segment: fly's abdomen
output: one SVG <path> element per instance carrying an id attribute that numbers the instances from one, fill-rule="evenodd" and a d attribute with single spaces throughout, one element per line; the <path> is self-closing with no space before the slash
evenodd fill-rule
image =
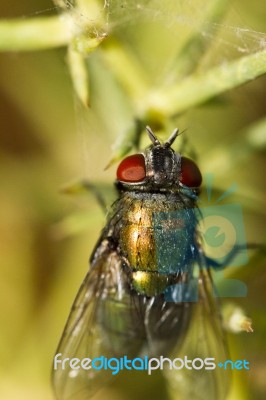
<path id="1" fill-rule="evenodd" d="M 132 285 L 138 292 L 149 296 L 153 296 L 163 292 L 167 286 L 173 282 L 173 276 L 175 276 L 180 272 L 186 272 L 191 263 L 195 232 L 195 213 L 193 208 L 188 206 L 177 197 L 158 194 L 152 194 L 144 196 L 138 196 L 132 199 L 133 193 L 125 195 L 124 202 L 125 210 L 120 233 L 120 246 L 123 257 L 126 259 L 132 275 Z"/>

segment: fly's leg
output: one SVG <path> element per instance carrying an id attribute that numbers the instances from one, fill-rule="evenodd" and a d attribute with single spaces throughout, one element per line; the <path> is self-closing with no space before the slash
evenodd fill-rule
<path id="1" fill-rule="evenodd" d="M 206 257 L 207 265 L 217 271 L 223 270 L 224 268 L 229 267 L 232 262 L 241 252 L 241 251 L 252 250 L 258 250 L 262 251 L 266 254 L 266 246 L 258 244 L 249 244 L 245 245 L 238 245 L 233 247 L 233 248 L 228 254 L 223 261 L 219 263 L 213 259 L 208 257 Z"/>
<path id="2" fill-rule="evenodd" d="M 246 314 L 245 312 L 239 305 L 232 302 L 229 302 L 222 307 L 223 324 L 226 330 L 235 333 L 246 332 L 251 333 L 253 332 L 252 321 Z M 221 263 L 216 262 L 216 261 L 206 257 L 207 262 L 210 267 L 217 271 L 223 271 L 226 267 L 230 266 L 231 263 L 240 252 L 247 249 L 253 250 L 257 250 L 262 253 L 266 255 L 266 246 L 261 244 L 251 244 L 251 243 L 244 246 L 236 246 L 228 255 L 225 260 Z M 220 286 L 218 293 L 218 297 L 245 297 L 247 293 L 247 287 L 242 281 L 234 279 L 230 279 L 223 277 L 222 281 L 222 285 L 217 285 Z M 217 296 L 217 292 L 215 295 Z"/>
<path id="3" fill-rule="evenodd" d="M 103 194 L 99 188 L 99 187 L 88 181 L 83 181 L 82 183 L 85 189 L 92 194 L 95 198 L 97 202 L 102 210 L 104 214 L 106 214 L 108 210 L 108 207 L 107 202 Z"/>
<path id="4" fill-rule="evenodd" d="M 111 185 L 102 183 L 94 183 L 87 180 L 82 180 L 66 186 L 61 190 L 64 194 L 74 196 L 91 195 L 96 201 L 102 210 L 105 216 L 109 208 L 109 207 L 113 202 L 117 196 Z"/>
<path id="5" fill-rule="evenodd" d="M 221 274 L 216 285 L 219 289 L 214 293 L 216 297 L 231 297 L 235 298 L 247 296 L 247 287 L 245 283 L 240 280 L 236 279 L 226 278 L 223 273 L 221 277 Z M 234 247 L 228 254 L 221 263 L 213 259 L 206 257 L 206 262 L 207 266 L 218 272 L 223 270 L 228 267 L 233 266 L 233 263 L 238 256 L 243 252 L 247 252 L 247 249 L 256 249 L 261 251 L 266 252 L 265 246 L 256 244 L 248 244 L 246 245 L 239 245 Z M 242 265 L 248 264 L 248 258 L 244 256 Z M 234 264 L 239 266 L 242 264 Z"/>
<path id="6" fill-rule="evenodd" d="M 237 304 L 230 302 L 222 306 L 221 311 L 224 329 L 232 333 L 246 332 L 251 333 L 253 332 L 252 321 L 246 314 L 244 310 Z M 245 283 L 237 279 L 229 279 L 222 274 L 222 278 L 218 281 L 214 290 L 214 295 L 217 297 L 247 297 L 247 287 Z M 208 267 L 212 268 L 216 271 L 222 271 L 231 264 L 241 251 L 248 249 L 255 249 L 266 250 L 262 246 L 255 244 L 250 244 L 246 246 L 236 246 L 232 249 L 224 260 L 220 263 L 210 258 L 206 257 L 206 260 Z"/>
<path id="7" fill-rule="evenodd" d="M 236 279 L 227 278 L 223 275 L 219 274 L 219 281 L 217 278 L 216 287 L 213 294 L 217 297 L 247 297 L 247 287 L 245 283 L 240 280 Z M 220 263 L 213 259 L 206 257 L 206 262 L 208 266 L 216 271 L 223 271 L 227 266 L 228 268 L 240 253 L 242 251 L 246 250 L 246 246 L 235 246 L 228 254 L 224 259 L 224 260 Z"/>

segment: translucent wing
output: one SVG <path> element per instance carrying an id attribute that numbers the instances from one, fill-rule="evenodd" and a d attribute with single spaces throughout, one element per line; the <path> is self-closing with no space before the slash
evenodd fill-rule
<path id="1" fill-rule="evenodd" d="M 103 240 L 96 250 L 92 266 L 81 287 L 75 300 L 60 343 L 56 353 L 60 355 L 60 360 L 77 358 L 81 360 L 85 358 L 91 359 L 102 357 L 118 357 L 125 354 L 135 354 L 142 345 L 143 337 L 143 326 L 138 321 L 138 313 L 136 305 L 128 293 L 127 281 L 121 266 L 121 260 L 115 250 L 110 250 L 109 240 Z M 58 363 L 57 368 L 53 370 L 53 384 L 57 399 L 62 400 L 84 400 L 90 398 L 112 376 L 112 371 L 105 370 L 83 369 L 85 368 L 74 369 L 66 362 L 63 369 L 62 363 Z M 97 365 L 102 364 L 100 358 Z"/>
<path id="2" fill-rule="evenodd" d="M 172 391 L 173 399 L 182 400 L 190 399 L 197 400 L 203 400 L 207 398 L 210 400 L 224 400 L 227 394 L 230 380 L 229 371 L 219 368 L 217 364 L 227 359 L 227 349 L 217 301 L 213 293 L 213 286 L 209 268 L 204 268 L 199 271 L 198 286 L 198 301 L 193 304 L 191 319 L 189 326 L 182 343 L 177 345 L 171 355 L 171 359 L 178 358 L 192 360 L 199 358 L 204 361 L 207 358 L 212 358 L 216 365 L 214 370 L 205 369 L 205 366 L 201 368 L 201 360 L 195 362 L 196 369 L 189 369 L 185 368 L 179 369 L 168 369 L 164 371 L 169 383 L 170 390 Z M 177 368 L 181 365 L 178 361 Z M 187 367 L 191 367 L 191 362 Z"/>
<path id="3" fill-rule="evenodd" d="M 172 293 L 170 294 L 165 291 L 163 295 L 156 296 L 150 298 L 145 306 L 145 315 L 144 319 L 147 342 L 146 345 L 146 353 L 151 357 L 168 356 L 172 349 L 180 347 L 183 341 L 188 329 L 191 316 L 192 304 L 181 300 L 183 299 L 185 290 L 179 292 L 179 300 L 176 300 Z M 175 288 L 187 288 L 187 274 L 180 273 L 175 278 Z M 172 300 L 173 297 L 175 301 Z"/>

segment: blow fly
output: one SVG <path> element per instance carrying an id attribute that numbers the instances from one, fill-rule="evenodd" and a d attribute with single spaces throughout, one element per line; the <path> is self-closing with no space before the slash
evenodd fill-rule
<path id="1" fill-rule="evenodd" d="M 116 185 L 119 196 L 112 206 L 105 226 L 90 259 L 90 269 L 76 297 L 55 357 L 53 376 L 54 389 L 58 400 L 81 400 L 89 398 L 114 374 L 108 367 L 107 360 L 122 363 L 124 359 L 135 359 L 135 368 L 145 370 L 151 360 L 163 361 L 162 371 L 177 399 L 194 399 L 222 400 L 226 397 L 228 386 L 227 371 L 217 367 L 215 362 L 224 360 L 226 356 L 226 347 L 217 300 L 214 294 L 209 261 L 202 250 L 200 234 L 197 229 L 198 215 L 197 200 L 202 179 L 200 170 L 194 161 L 175 152 L 171 146 L 178 135 L 177 128 L 165 143 L 160 142 L 148 126 L 147 131 L 152 143 L 144 152 L 126 157 L 118 166 Z"/>

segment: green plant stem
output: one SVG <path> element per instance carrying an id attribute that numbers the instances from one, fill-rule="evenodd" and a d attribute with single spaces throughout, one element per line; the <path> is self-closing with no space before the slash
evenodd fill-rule
<path id="1" fill-rule="evenodd" d="M 207 5 L 209 6 L 206 10 L 206 14 L 203 20 L 198 27 L 185 44 L 177 56 L 175 60 L 175 66 L 173 70 L 172 80 L 175 75 L 176 80 L 190 74 L 195 70 L 196 70 L 199 64 L 199 60 L 204 56 L 207 48 L 212 42 L 213 37 L 218 29 L 217 30 L 218 25 L 214 25 L 221 20 L 225 13 L 228 7 L 229 0 L 214 0 Z M 207 37 L 199 32 L 205 32 L 210 30 L 208 29 L 212 29 L 212 33 Z"/>
<path id="2" fill-rule="evenodd" d="M 71 39 L 71 29 L 69 17 L 65 14 L 61 14 L 61 16 L 43 17 L 21 20 L 16 19 L 4 20 L 0 20 L 0 51 L 27 51 L 47 49 L 67 45 Z"/>
<path id="3" fill-rule="evenodd" d="M 143 118 L 151 117 L 170 116 L 183 112 L 190 108 L 199 105 L 220 94 L 226 91 L 239 86 L 266 73 L 266 50 L 243 57 L 232 62 L 221 65 L 210 70 L 201 75 L 195 74 L 176 84 L 170 87 L 158 89 L 150 93 L 147 98 L 139 102 L 137 111 L 139 116 Z"/>
<path id="4" fill-rule="evenodd" d="M 149 90 L 149 83 L 145 74 L 141 66 L 135 56 L 124 46 L 124 47 L 118 42 L 114 39 L 111 39 L 104 48 L 103 56 L 109 67 L 114 75 L 120 83 L 124 88 L 130 98 L 133 102 L 140 98 L 143 98 Z"/>

